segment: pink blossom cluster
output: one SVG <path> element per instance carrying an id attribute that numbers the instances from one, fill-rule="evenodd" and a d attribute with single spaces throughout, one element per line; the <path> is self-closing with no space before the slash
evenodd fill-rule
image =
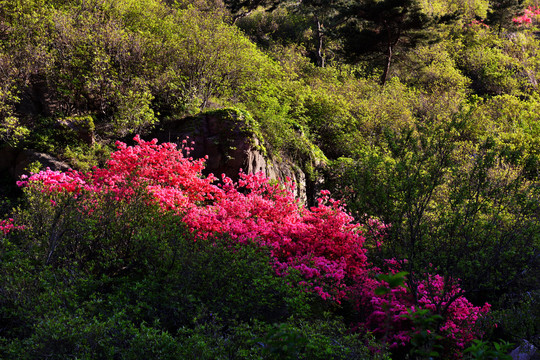
<path id="1" fill-rule="evenodd" d="M 406 317 L 408 310 L 412 308 L 413 300 L 411 294 L 406 288 L 402 287 L 392 288 L 388 294 L 384 295 L 374 295 L 374 289 L 381 286 L 386 286 L 385 282 L 373 281 L 364 285 L 359 294 L 357 305 L 358 309 L 369 309 L 367 317 L 364 322 L 358 325 L 371 330 L 374 334 L 386 340 L 391 348 L 395 348 L 399 346 L 405 346 L 411 339 L 411 333 L 415 330 L 410 321 Z"/>
<path id="2" fill-rule="evenodd" d="M 433 314 L 443 315 L 443 320 L 437 328 L 438 333 L 445 336 L 445 340 L 451 347 L 444 350 L 448 354 L 453 353 L 454 357 L 460 358 L 462 350 L 478 335 L 475 326 L 478 319 L 487 313 L 490 309 L 490 305 L 486 303 L 483 307 L 475 306 L 466 299 L 458 281 L 452 279 L 445 281 L 444 277 L 436 274 L 425 274 L 424 279 L 417 281 L 415 286 L 416 300 L 409 289 L 400 286 L 390 289 L 389 293 L 382 295 L 375 295 L 374 288 L 389 286 L 384 281 L 374 280 L 369 281 L 356 288 L 359 294 L 356 298 L 358 309 L 369 309 L 367 319 L 358 326 L 368 328 L 375 334 L 387 339 L 391 348 L 407 345 L 414 333 L 421 330 L 414 327 L 409 315 L 421 309 L 427 309 Z M 401 268 L 401 263 L 393 260 L 389 260 L 390 273 L 394 273 Z"/>
<path id="3" fill-rule="evenodd" d="M 64 191 L 72 193 L 79 193 L 83 188 L 87 188 L 86 183 L 84 179 L 84 175 L 76 171 L 71 170 L 67 172 L 54 171 L 49 168 L 45 170 L 28 177 L 22 174 L 21 181 L 17 181 L 17 185 L 21 187 L 27 185 L 30 181 L 43 183 L 43 191 L 53 192 L 54 191 Z"/>
<path id="4" fill-rule="evenodd" d="M 255 241 L 261 245 L 269 247 L 276 263 L 276 267 L 280 273 L 287 272 L 289 268 L 294 268 L 306 277 L 308 287 L 325 299 L 331 299 L 339 302 L 346 294 L 345 276 L 366 276 L 367 259 L 363 245 L 365 239 L 358 225 L 352 224 L 352 218 L 344 211 L 340 203 L 328 197 L 328 193 L 324 192 L 316 207 L 309 209 L 300 206 L 293 196 L 292 192 L 282 188 L 277 184 L 271 184 L 268 179 L 260 174 L 240 174 L 239 184 L 234 184 L 226 178 L 222 187 L 223 195 L 215 199 L 213 203 L 189 209 L 183 220 L 203 238 L 215 233 L 226 233 L 240 242 Z"/>
<path id="5" fill-rule="evenodd" d="M 455 345 L 462 349 L 476 337 L 474 335 L 475 331 L 474 326 L 478 318 L 489 311 L 490 305 L 486 303 L 484 306 L 480 307 L 473 306 L 463 295 L 463 291 L 459 287 L 456 281 L 448 280 L 447 282 L 442 276 L 427 274 L 426 280 L 420 282 L 417 288 L 417 306 L 430 310 L 434 313 L 441 313 L 445 315 L 445 320 L 441 326 L 440 331 L 448 334 L 451 339 L 455 340 Z"/>
<path id="6" fill-rule="evenodd" d="M 473 19 L 469 25 L 468 26 L 472 28 L 489 28 L 489 25 L 485 24 L 483 21 L 479 20 Z"/>
<path id="7" fill-rule="evenodd" d="M 141 146 L 128 147 L 125 143 L 117 142 L 118 150 L 112 154 L 105 168 L 95 168 L 90 172 L 85 174 L 72 170 L 65 173 L 48 169 L 24 178 L 16 184 L 20 186 L 26 186 L 30 184 L 41 184 L 42 191 L 55 192 L 79 193 L 83 190 L 93 192 L 111 192 L 117 195 L 117 199 L 128 198 L 133 195 L 137 186 L 143 185 L 164 207 L 180 211 L 213 198 L 223 192 L 211 183 L 216 179 L 211 175 L 204 178 L 200 174 L 204 167 L 204 159 L 196 160 L 184 156 L 182 151 L 189 152 L 190 148 L 183 146 L 180 151 L 176 149 L 176 144 L 168 143 L 157 145 L 157 140 L 143 142 L 138 135 L 135 139 Z"/>
<path id="8" fill-rule="evenodd" d="M 524 14 L 520 16 L 513 18 L 512 20 L 516 25 L 521 26 L 528 26 L 532 24 L 533 20 L 537 20 L 540 15 L 540 8 L 535 6 L 529 6 L 526 10 L 525 8 Z"/>
<path id="9" fill-rule="evenodd" d="M 24 229 L 24 225 L 15 225 L 14 222 L 14 218 L 10 218 L 5 220 L 0 220 L 0 232 L 6 235 L 13 230 L 20 230 Z"/>
<path id="10" fill-rule="evenodd" d="M 167 211 L 174 211 L 201 241 L 217 233 L 229 235 L 239 243 L 254 242 L 269 249 L 277 273 L 282 276 L 294 269 L 304 277 L 299 285 L 327 300 L 339 302 L 345 299 L 352 300 L 361 312 L 367 315 L 360 325 L 368 328 L 376 334 L 385 334 L 385 339 L 395 346 L 406 344 L 415 330 L 404 316 L 411 310 L 426 308 L 440 314 L 443 308 L 446 321 L 440 328 L 460 348 L 474 337 L 473 326 L 477 318 L 488 309 L 475 307 L 459 294 L 461 290 L 453 284 L 449 290 L 442 277 L 434 274 L 417 286 L 417 302 L 404 287 L 393 288 L 387 295 L 375 295 L 375 289 L 384 284 L 373 277 L 382 271 L 374 267 L 367 261 L 365 241 L 367 237 L 378 248 L 388 226 L 375 219 L 369 220 L 364 228 L 353 223 L 353 218 L 346 212 L 343 204 L 331 198 L 329 191 L 322 191 L 316 207 L 306 208 L 297 201 L 290 190 L 291 183 L 287 182 L 284 187 L 272 182 L 262 174 L 241 174 L 238 183 L 223 175 L 219 185 L 215 176 L 202 176 L 205 159 L 195 160 L 189 157 L 189 147 L 184 143 L 181 149 L 170 143 L 158 145 L 156 140 L 145 142 L 137 136 L 134 140 L 139 144 L 132 146 L 117 142 L 118 150 L 114 152 L 104 168 L 96 168 L 85 174 L 73 170 L 63 173 L 47 170 L 30 176 L 18 184 L 53 194 L 60 192 L 77 196 L 82 192 L 113 194 L 118 199 L 130 199 L 137 189 L 144 189 Z M 398 272 L 402 262 L 388 260 L 390 272 Z"/>

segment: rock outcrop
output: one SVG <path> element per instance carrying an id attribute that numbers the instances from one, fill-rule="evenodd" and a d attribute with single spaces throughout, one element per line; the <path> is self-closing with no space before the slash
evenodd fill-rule
<path id="1" fill-rule="evenodd" d="M 512 351 L 510 355 L 513 360 L 540 360 L 540 351 L 532 344 L 524 340 L 517 348 Z"/>
<path id="2" fill-rule="evenodd" d="M 263 172 L 268 178 L 283 180 L 289 178 L 296 184 L 295 196 L 305 204 L 308 200 L 308 186 L 305 173 L 293 162 L 283 158 L 279 159 L 270 156 L 258 132 L 257 125 L 248 113 L 235 109 L 222 109 L 208 112 L 192 117 L 168 122 L 155 131 L 151 136 L 157 138 L 159 142 L 173 142 L 181 144 L 183 140 L 188 139 L 188 145 L 193 147 L 190 155 L 197 159 L 208 155 L 206 166 L 206 173 L 212 173 L 218 177 L 224 174 L 234 180 L 238 180 L 239 172 L 252 173 Z"/>

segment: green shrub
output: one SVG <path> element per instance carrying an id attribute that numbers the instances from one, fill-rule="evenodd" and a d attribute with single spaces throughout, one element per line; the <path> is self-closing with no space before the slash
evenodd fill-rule
<path id="1" fill-rule="evenodd" d="M 465 140 L 469 119 L 457 119 L 449 124 L 424 123 L 422 127 L 398 134 L 386 130 L 383 134 L 386 142 L 376 147 L 364 147 L 358 150 L 355 159 L 343 159 L 335 163 L 334 190 L 344 197 L 350 210 L 360 221 L 366 216 L 376 216 L 391 226 L 387 231 L 387 239 L 383 247 L 385 254 L 374 254 L 386 258 L 395 257 L 408 259 L 407 271 L 417 270 L 420 274 L 432 262 L 439 272 L 462 280 L 463 287 L 479 295 L 479 299 L 494 299 L 498 297 L 496 291 L 503 291 L 524 276 L 532 279 L 528 272 L 539 265 L 534 261 L 539 246 L 537 213 L 539 209 L 537 182 L 529 179 L 523 162 L 511 162 L 506 159 L 506 149 L 490 136 L 478 145 Z"/>

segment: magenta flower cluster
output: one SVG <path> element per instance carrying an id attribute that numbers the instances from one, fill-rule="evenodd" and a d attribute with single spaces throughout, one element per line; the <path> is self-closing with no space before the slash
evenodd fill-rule
<path id="1" fill-rule="evenodd" d="M 374 333 L 387 337 L 391 348 L 406 345 L 414 333 L 421 330 L 416 328 L 408 315 L 422 309 L 427 309 L 433 314 L 443 315 L 443 319 L 437 330 L 444 336 L 449 348 L 445 351 L 452 351 L 456 358 L 459 358 L 463 349 L 478 336 L 475 326 L 477 320 L 490 311 L 490 305 L 486 303 L 483 307 L 474 306 L 463 295 L 463 291 L 459 286 L 457 281 L 449 280 L 445 281 L 444 277 L 436 274 L 425 274 L 424 280 L 418 282 L 416 289 L 416 301 L 408 289 L 404 287 L 398 287 L 391 289 L 390 293 L 385 296 L 371 296 L 373 290 L 368 288 L 358 289 L 365 294 L 359 298 L 369 299 L 369 303 L 360 304 L 364 309 L 372 307 L 364 325 Z M 380 286 L 381 281 L 375 285 Z M 387 285 L 382 281 L 383 286 Z"/>
<path id="2" fill-rule="evenodd" d="M 0 220 L 0 233 L 3 233 L 5 236 L 13 230 L 20 230 L 24 229 L 24 225 L 15 225 L 14 222 L 14 218 L 10 218 L 5 220 Z"/>
<path id="3" fill-rule="evenodd" d="M 535 6 L 529 6 L 526 10 L 525 8 L 524 14 L 520 16 L 513 18 L 512 20 L 516 25 L 521 26 L 528 26 L 532 24 L 533 20 L 537 20 L 540 15 L 540 8 Z"/>
<path id="4" fill-rule="evenodd" d="M 448 285 L 440 275 L 430 275 L 416 286 L 417 300 L 414 301 L 410 291 L 401 286 L 384 295 L 376 295 L 375 289 L 385 284 L 373 277 L 382 271 L 369 263 L 365 243 L 367 237 L 373 239 L 376 247 L 381 246 L 387 225 L 372 218 L 365 227 L 356 224 L 340 202 L 331 198 L 328 191 L 322 191 L 316 207 L 306 208 L 295 199 L 290 189 L 293 184 L 289 181 L 283 186 L 269 180 L 262 174 L 241 174 L 238 183 L 222 175 L 220 183 L 214 175 L 202 176 L 205 159 L 195 160 L 189 157 L 190 149 L 185 142 L 180 150 L 172 143 L 158 144 L 156 140 L 146 142 L 136 136 L 136 147 L 120 143 L 105 167 L 82 173 L 72 170 L 64 173 L 48 170 L 33 175 L 19 182 L 19 186 L 25 186 L 50 194 L 59 193 L 78 196 L 82 193 L 111 193 L 118 199 L 129 199 L 141 188 L 148 192 L 165 211 L 173 211 L 195 234 L 199 242 L 215 234 L 227 234 L 240 243 L 254 242 L 270 249 L 276 274 L 283 275 L 295 268 L 304 278 L 298 285 L 328 301 L 339 303 L 345 300 L 353 302 L 361 314 L 366 314 L 354 327 L 368 329 L 395 346 L 407 344 L 415 330 L 411 322 L 403 316 L 418 309 L 427 309 L 443 315 L 445 319 L 438 331 L 446 336 L 456 349 L 461 349 L 475 337 L 474 324 L 481 315 L 488 311 L 489 306 L 476 307 L 466 300 L 456 282 Z M 399 271 L 400 262 L 389 260 L 392 271 Z"/>

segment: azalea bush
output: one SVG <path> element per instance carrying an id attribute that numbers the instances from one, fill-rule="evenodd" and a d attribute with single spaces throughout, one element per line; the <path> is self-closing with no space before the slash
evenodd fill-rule
<path id="1" fill-rule="evenodd" d="M 366 319 L 367 328 L 388 339 L 390 347 L 406 346 L 423 331 L 432 332 L 437 335 L 432 339 L 437 340 L 432 346 L 444 349 L 444 354 L 452 353 L 459 354 L 478 335 L 475 327 L 477 320 L 489 311 L 490 305 L 486 303 L 483 307 L 476 307 L 463 296 L 463 291 L 456 282 L 446 281 L 442 276 L 427 274 L 425 279 L 418 283 L 415 296 L 404 287 L 395 287 L 383 296 L 371 296 L 370 304 L 372 310 Z M 421 327 L 420 318 L 427 315 L 437 316 L 436 321 L 426 329 Z M 385 280 L 379 283 L 383 288 L 388 284 Z M 374 291 L 375 295 L 381 292 Z M 370 295 L 364 294 L 365 298 Z"/>
<path id="2" fill-rule="evenodd" d="M 513 23 L 518 26 L 529 26 L 534 23 L 535 24 L 537 24 L 538 20 L 539 15 L 540 17 L 540 9 L 536 6 L 530 6 L 526 9 L 525 9 L 523 14 L 512 19 Z"/>
<path id="3" fill-rule="evenodd" d="M 86 173 L 71 171 L 64 173 L 47 170 L 34 175 L 20 183 L 57 196 L 69 193 L 76 197 L 86 192 L 114 194 L 117 200 L 129 199 L 135 195 L 138 186 L 143 185 L 159 204 L 165 209 L 177 213 L 192 231 L 197 232 L 197 237 L 204 239 L 215 233 L 225 233 L 242 244 L 256 239 L 260 245 L 270 247 L 277 273 L 284 274 L 293 268 L 299 271 L 306 277 L 306 282 L 301 284 L 319 295 L 339 302 L 346 294 L 345 276 L 352 279 L 367 277 L 367 260 L 363 244 L 365 239 L 359 226 L 352 224 L 352 219 L 342 208 L 339 202 L 329 198 L 327 192 L 314 209 L 304 209 L 293 197 L 292 192 L 270 183 L 262 174 L 252 175 L 242 174 L 238 184 L 224 177 L 221 185 L 214 185 L 215 175 L 203 177 L 204 159 L 195 160 L 182 154 L 191 149 L 186 145 L 180 152 L 173 143 L 157 145 L 156 141 L 146 142 L 136 138 L 140 145 L 132 147 L 119 143 L 119 150 L 111 155 L 107 167 Z M 51 198 L 52 205 L 57 200 Z"/>
<path id="4" fill-rule="evenodd" d="M 120 143 L 105 167 L 83 173 L 72 170 L 64 173 L 46 170 L 24 179 L 18 185 L 26 187 L 27 192 L 43 199 L 43 206 L 47 205 L 54 210 L 66 204 L 78 204 L 82 216 L 100 211 L 98 198 L 105 196 L 121 204 L 128 204 L 136 199 L 149 207 L 158 206 L 163 212 L 180 219 L 194 235 L 195 242 L 212 242 L 216 234 L 228 235 L 234 245 L 247 246 L 254 243 L 259 247 L 267 249 L 270 263 L 277 275 L 283 277 L 300 276 L 289 283 L 294 287 L 317 296 L 332 306 L 347 302 L 355 304 L 356 328 L 371 331 L 393 347 L 406 346 L 416 331 L 410 316 L 421 309 L 442 315 L 444 320 L 434 325 L 432 330 L 443 335 L 446 350 L 458 354 L 476 335 L 474 325 L 479 316 L 488 311 L 488 306 L 481 308 L 474 306 L 464 298 L 457 280 L 449 280 L 437 275 L 426 275 L 425 280 L 412 282 L 414 288 L 396 287 L 387 292 L 378 290 L 388 285 L 387 278 L 374 276 L 388 272 L 395 273 L 399 270 L 399 262 L 389 259 L 387 269 L 378 268 L 368 262 L 366 240 L 376 245 L 382 243 L 385 225 L 371 218 L 368 229 L 356 224 L 340 202 L 331 198 L 329 192 L 323 190 L 316 206 L 308 209 L 293 198 L 290 181 L 283 187 L 260 174 L 241 174 L 237 183 L 224 176 L 219 183 L 214 175 L 203 176 L 204 159 L 194 160 L 188 155 L 191 150 L 186 140 L 180 150 L 172 143 L 158 144 L 156 140 L 146 142 L 137 137 L 135 147 Z M 49 244 L 47 262 L 57 248 Z M 112 208 L 118 217 L 123 216 L 123 207 Z M 141 248 L 125 250 L 126 258 Z M 149 195 L 141 199 L 140 191 Z M 126 265 L 119 264 L 118 272 Z M 135 220 L 131 226 L 138 226 Z"/>
<path id="5" fill-rule="evenodd" d="M 19 226 L 14 224 L 14 218 L 10 218 L 5 220 L 0 220 L 0 233 L 2 233 L 6 236 L 10 231 L 14 230 L 17 230 L 24 229 L 24 226 Z"/>

